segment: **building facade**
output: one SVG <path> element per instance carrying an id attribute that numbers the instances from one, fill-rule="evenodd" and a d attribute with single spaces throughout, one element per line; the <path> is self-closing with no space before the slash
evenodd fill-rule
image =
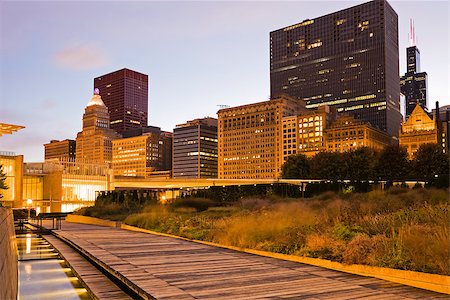
<path id="1" fill-rule="evenodd" d="M 270 33 L 270 72 L 271 98 L 285 94 L 307 102 L 306 108 L 314 108 L 324 105 L 335 106 L 338 113 L 347 113 L 397 137 L 401 122 L 398 47 L 398 16 L 389 4 L 384 0 L 376 0 L 276 30 Z"/>
<path id="2" fill-rule="evenodd" d="M 428 106 L 427 79 L 427 72 L 420 72 L 420 54 L 419 50 L 416 46 L 412 46 L 407 48 L 407 71 L 404 76 L 401 77 L 400 81 L 400 85 L 401 93 L 405 96 L 406 114 L 405 118 L 408 119 L 412 112 L 415 108 L 417 104 L 421 105 L 426 111 Z"/>
<path id="3" fill-rule="evenodd" d="M 127 69 L 122 69 L 111 73 L 100 76 L 94 79 L 94 87 L 100 89 L 100 95 L 108 109 L 110 116 L 110 127 L 120 134 L 126 130 L 147 126 L 148 120 L 148 75 Z"/>
<path id="4" fill-rule="evenodd" d="M 110 124 L 108 110 L 104 104 L 98 90 L 96 90 L 92 98 L 85 108 L 85 112 L 83 115 L 83 122 L 82 131 L 77 134 L 76 143 L 76 157 L 77 161 L 96 163 L 102 164 L 107 163 L 111 163 L 112 159 L 112 140 L 120 137 L 115 131 L 109 128 Z"/>
<path id="5" fill-rule="evenodd" d="M 438 120 L 440 124 L 440 136 L 439 141 L 440 139 L 440 144 L 442 145 L 444 153 L 448 153 L 450 142 L 449 131 L 450 133 L 450 105 L 442 106 L 444 107 L 439 107 L 438 101 L 436 104 L 436 109 L 433 109 L 432 114 L 436 117 L 440 118 Z M 440 111 L 438 115 L 436 115 L 436 111 Z"/>
<path id="6" fill-rule="evenodd" d="M 23 155 L 16 155 L 14 152 L 0 151 L 0 165 L 2 165 L 3 172 L 6 176 L 5 184 L 9 188 L 5 190 L 0 190 L 1 197 L 0 201 L 4 206 L 17 207 L 22 207 L 22 200 L 23 168 Z"/>
<path id="7" fill-rule="evenodd" d="M 45 160 L 54 159 L 75 160 L 76 156 L 76 140 L 67 139 L 61 141 L 55 140 L 51 140 L 50 143 L 44 144 L 44 152 Z"/>
<path id="8" fill-rule="evenodd" d="M 217 178 L 218 142 L 217 119 L 209 118 L 197 119 L 176 126 L 173 133 L 173 161 L 172 168 L 173 178 Z"/>
<path id="9" fill-rule="evenodd" d="M 436 116 L 433 120 L 418 102 L 415 107 L 410 116 L 402 125 L 399 136 L 399 144 L 407 149 L 409 159 L 412 159 L 414 155 L 422 144 L 433 144 L 438 143 L 439 139 L 439 131 L 436 125 Z"/>
<path id="10" fill-rule="evenodd" d="M 306 111 L 305 107 L 294 99 L 287 97 L 282 97 L 272 100 L 219 110 L 218 115 L 218 130 L 219 142 L 218 147 L 219 153 L 218 168 L 218 175 L 220 179 L 252 179 L 275 178 L 279 176 L 283 159 L 283 153 L 280 149 L 283 142 L 283 133 L 281 124 L 284 117 L 291 116 L 295 116 L 301 111 Z"/>
<path id="11" fill-rule="evenodd" d="M 322 106 L 317 109 L 308 111 L 296 116 L 283 117 L 282 122 L 282 129 L 283 133 L 282 140 L 282 148 L 283 164 L 290 155 L 299 154 L 303 154 L 310 157 L 321 151 L 326 151 L 325 138 L 324 132 L 327 128 L 336 118 L 336 110 L 334 107 Z"/>
<path id="12" fill-rule="evenodd" d="M 172 158 L 172 137 L 171 133 L 164 132 L 155 126 L 153 131 L 143 133 L 142 135 L 113 140 L 112 149 L 112 166 L 114 176 L 128 176 L 146 178 L 152 176 L 152 173 L 159 171 L 169 171 L 173 168 L 171 164 Z"/>
<path id="13" fill-rule="evenodd" d="M 369 147 L 375 150 L 381 150 L 385 147 L 394 143 L 393 138 L 385 132 L 371 126 L 366 122 L 356 119 L 351 116 L 341 116 L 325 130 L 325 139 L 326 151 L 335 152 L 347 152 L 362 147 Z"/>

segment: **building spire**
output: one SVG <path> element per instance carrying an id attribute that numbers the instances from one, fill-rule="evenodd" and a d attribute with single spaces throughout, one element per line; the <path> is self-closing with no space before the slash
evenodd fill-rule
<path id="1" fill-rule="evenodd" d="M 416 39 L 415 32 L 414 23 L 413 19 L 410 19 L 410 23 L 409 40 L 410 46 L 416 46 Z"/>

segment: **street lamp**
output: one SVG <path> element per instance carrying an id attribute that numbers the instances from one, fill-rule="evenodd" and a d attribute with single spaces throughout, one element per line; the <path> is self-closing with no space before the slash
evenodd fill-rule
<path id="1" fill-rule="evenodd" d="M 28 211 L 28 222 L 30 219 L 30 211 L 32 204 L 33 200 L 32 202 L 32 199 L 28 199 L 27 201 Z"/>

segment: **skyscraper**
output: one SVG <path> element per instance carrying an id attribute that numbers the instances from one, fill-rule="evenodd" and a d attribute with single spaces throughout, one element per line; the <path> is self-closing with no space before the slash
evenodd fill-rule
<path id="1" fill-rule="evenodd" d="M 148 75 L 127 69 L 122 69 L 111 73 L 100 76 L 94 79 L 94 88 L 100 89 L 100 95 L 110 114 L 110 127 L 120 134 L 126 130 L 147 126 L 148 118 Z"/>
<path id="2" fill-rule="evenodd" d="M 276 30 L 270 33 L 270 66 L 271 98 L 286 94 L 306 102 L 307 109 L 325 105 L 335 106 L 338 113 L 348 113 L 396 136 L 401 123 L 398 50 L 398 15 L 385 0 L 376 0 Z"/>
<path id="3" fill-rule="evenodd" d="M 174 178 L 217 178 L 217 161 L 218 157 L 217 142 L 217 119 L 207 117 L 207 118 L 191 120 L 183 124 L 177 125 L 173 133 L 173 163 L 172 165 Z"/>
<path id="4" fill-rule="evenodd" d="M 427 72 L 420 72 L 420 52 L 415 43 L 414 26 L 411 23 L 410 38 L 410 42 L 411 46 L 406 49 L 407 57 L 407 71 L 404 76 L 401 77 L 400 84 L 401 93 L 405 96 L 406 112 L 405 119 L 408 119 L 412 112 L 415 108 L 417 103 L 421 105 L 421 107 L 427 110 L 428 103 L 427 94 Z"/>
<path id="5" fill-rule="evenodd" d="M 77 134 L 76 143 L 76 160 L 85 162 L 103 164 L 112 162 L 112 140 L 119 137 L 119 136 L 114 130 L 110 129 L 110 120 L 108 110 L 100 97 L 98 89 L 95 89 L 93 97 L 87 105 L 83 117 L 83 122 L 82 131 Z"/>

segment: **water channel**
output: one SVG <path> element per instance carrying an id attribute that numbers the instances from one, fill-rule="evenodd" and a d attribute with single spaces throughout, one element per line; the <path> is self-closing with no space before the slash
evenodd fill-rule
<path id="1" fill-rule="evenodd" d="M 20 234 L 16 236 L 19 254 L 19 260 L 18 264 L 19 272 L 19 300 L 35 300 L 39 299 L 52 300 L 58 300 L 62 299 L 69 300 L 75 300 L 80 299 L 84 300 L 91 299 L 85 288 L 82 285 L 65 262 L 52 247 L 52 246 L 41 237 L 35 234 L 28 233 L 26 234 Z"/>

